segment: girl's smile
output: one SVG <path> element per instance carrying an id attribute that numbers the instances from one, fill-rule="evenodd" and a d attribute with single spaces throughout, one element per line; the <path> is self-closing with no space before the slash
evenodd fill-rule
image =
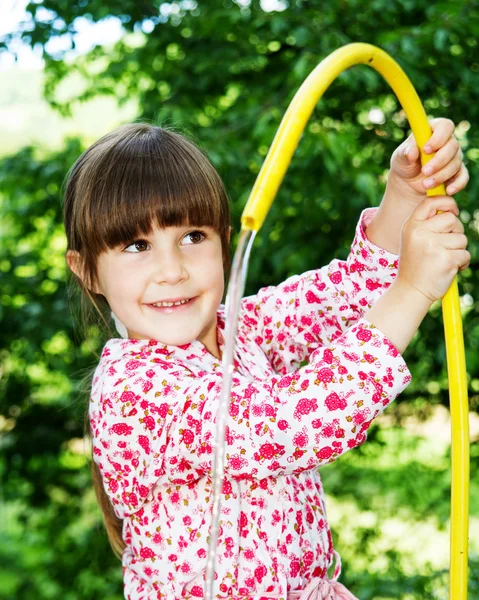
<path id="1" fill-rule="evenodd" d="M 191 297 L 193 298 L 187 299 L 179 300 L 170 300 L 162 301 L 150 304 L 146 304 L 156 311 L 162 314 L 168 314 L 181 312 L 188 309 L 195 301 L 197 297 Z M 161 304 L 168 304 L 171 306 L 165 305 Z"/>

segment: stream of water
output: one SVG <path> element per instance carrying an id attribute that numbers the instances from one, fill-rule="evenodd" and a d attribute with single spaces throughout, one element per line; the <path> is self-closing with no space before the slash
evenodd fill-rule
<path id="1" fill-rule="evenodd" d="M 229 411 L 231 386 L 234 367 L 234 352 L 240 306 L 244 290 L 250 253 L 257 231 L 242 229 L 233 261 L 232 270 L 229 281 L 225 306 L 226 321 L 225 326 L 225 344 L 222 359 L 222 388 L 216 423 L 216 435 L 214 443 L 213 470 L 213 506 L 206 574 L 206 593 L 205 600 L 214 600 L 216 596 L 214 577 L 217 557 L 218 535 L 221 510 L 221 492 L 223 487 L 224 473 L 225 443 L 225 435 L 226 419 Z"/>

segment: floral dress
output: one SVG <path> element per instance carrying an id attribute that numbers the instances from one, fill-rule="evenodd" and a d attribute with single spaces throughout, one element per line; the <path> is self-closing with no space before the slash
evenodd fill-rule
<path id="1" fill-rule="evenodd" d="M 285 600 L 290 592 L 304 589 L 313 578 L 326 577 L 334 552 L 318 468 L 365 441 L 369 425 L 410 383 L 411 375 L 405 361 L 389 339 L 362 316 L 397 277 L 398 257 L 370 243 L 364 231 L 378 209 L 372 207 L 362 212 L 348 258 L 290 278 L 278 286 L 269 286 L 242 300 L 236 343 L 231 401 L 226 430 L 226 457 L 216 570 L 219 598 L 254 600 L 269 598 Z M 122 522 L 125 545 L 122 561 L 126 600 L 191 600 L 204 597 L 208 537 L 212 505 L 212 461 L 216 414 L 221 395 L 222 365 L 197 339 L 182 346 L 165 345 L 155 340 L 111 339 L 105 345 L 94 376 L 89 411 L 95 462 L 100 468 L 105 490 Z M 220 347 L 224 345 L 225 309 L 222 304 L 217 311 L 217 336 Z"/>

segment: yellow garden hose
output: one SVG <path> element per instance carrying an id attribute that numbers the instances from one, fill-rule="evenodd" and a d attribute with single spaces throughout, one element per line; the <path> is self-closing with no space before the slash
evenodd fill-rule
<path id="1" fill-rule="evenodd" d="M 372 45 L 361 43 L 353 43 L 336 50 L 321 62 L 302 84 L 285 113 L 242 215 L 242 229 L 256 231 L 260 229 L 275 197 L 308 120 L 319 99 L 338 75 L 355 64 L 367 64 L 377 70 L 390 85 L 405 111 L 418 146 L 421 150 L 421 161 L 423 165 L 435 156 L 422 154 L 422 149 L 432 133 L 422 104 L 413 86 L 399 65 L 384 51 Z M 449 600 L 467 600 L 468 540 L 469 490 L 469 435 L 467 381 L 463 334 L 457 280 L 456 276 L 450 288 L 442 300 L 450 394 L 452 474 L 451 487 L 451 531 Z M 429 196 L 447 193 L 442 184 L 426 192 Z"/>

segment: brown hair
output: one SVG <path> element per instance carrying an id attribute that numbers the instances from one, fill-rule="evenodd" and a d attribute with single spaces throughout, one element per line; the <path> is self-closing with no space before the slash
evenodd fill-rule
<path id="1" fill-rule="evenodd" d="M 137 123 L 121 126 L 98 140 L 79 157 L 67 174 L 64 199 L 64 223 L 67 239 L 67 250 L 77 251 L 81 257 L 83 278 L 73 275 L 73 285 L 69 291 L 70 298 L 77 293 L 80 306 L 80 321 L 85 339 L 92 325 L 98 327 L 105 340 L 116 335 L 110 316 L 110 309 L 104 296 L 91 291 L 97 282 L 97 258 L 103 252 L 143 235 L 150 235 L 155 224 L 160 228 L 188 225 L 213 227 L 221 237 L 224 269 L 226 282 L 231 267 L 228 241 L 230 214 L 228 197 L 220 177 L 204 153 L 183 135 L 172 130 L 144 123 Z M 104 489 L 100 471 L 92 456 L 91 465 L 94 488 L 102 513 L 109 541 L 115 555 L 120 559 L 125 546 L 122 536 L 122 520 L 118 518 Z M 88 404 L 84 421 L 85 438 L 91 438 Z M 83 381 L 90 393 L 93 370 L 90 369 Z"/>

